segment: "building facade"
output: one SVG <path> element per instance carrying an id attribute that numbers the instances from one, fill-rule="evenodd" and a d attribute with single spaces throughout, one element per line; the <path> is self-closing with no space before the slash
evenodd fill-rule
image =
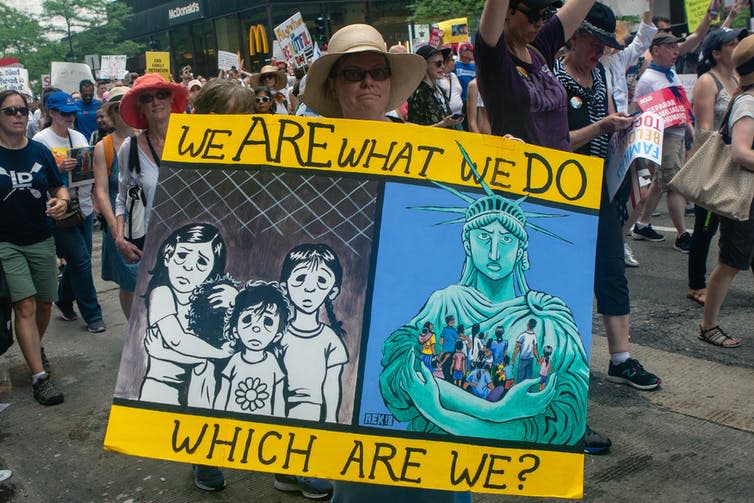
<path id="1" fill-rule="evenodd" d="M 179 0 L 165 1 L 143 0 L 125 0 L 134 12 L 126 27 L 126 37 L 144 44 L 150 50 L 171 52 L 171 71 L 175 77 L 182 66 L 191 65 L 195 75 L 214 76 L 217 71 L 217 50 L 238 52 L 243 59 L 245 69 L 257 70 L 271 59 L 274 49 L 274 35 L 273 28 L 297 12 L 301 13 L 313 38 L 324 42 L 335 31 L 346 24 L 365 23 L 375 26 L 390 44 L 407 41 L 410 11 L 405 0 L 335 0 L 290 2 L 286 1 L 232 0 Z M 142 72 L 146 62 L 142 56 L 129 62 L 128 68 Z"/>

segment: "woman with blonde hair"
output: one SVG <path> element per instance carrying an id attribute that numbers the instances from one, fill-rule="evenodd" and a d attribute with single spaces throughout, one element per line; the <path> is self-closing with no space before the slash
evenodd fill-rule
<path id="1" fill-rule="evenodd" d="M 194 99 L 194 113 L 201 114 L 215 113 L 218 114 L 245 114 L 254 112 L 254 93 L 249 89 L 227 80 L 221 79 L 214 79 L 205 84 Z"/>

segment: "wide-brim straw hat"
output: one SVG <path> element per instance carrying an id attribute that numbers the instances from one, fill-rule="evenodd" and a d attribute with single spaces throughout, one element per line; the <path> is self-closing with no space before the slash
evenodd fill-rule
<path id="1" fill-rule="evenodd" d="M 141 129 L 146 129 L 148 124 L 144 116 L 140 114 L 138 101 L 141 94 L 148 91 L 158 90 L 162 89 L 170 91 L 172 96 L 172 113 L 183 113 L 188 105 L 188 89 L 184 86 L 180 84 L 165 81 L 161 75 L 156 73 L 148 73 L 137 78 L 131 88 L 124 96 L 121 101 L 120 114 L 125 123 L 134 128 Z"/>
<path id="2" fill-rule="evenodd" d="M 330 90 L 327 82 L 333 67 L 340 58 L 346 55 L 370 52 L 382 54 L 387 58 L 391 71 L 390 94 L 385 112 L 395 109 L 403 103 L 416 89 L 426 73 L 426 60 L 419 55 L 407 53 L 388 53 L 384 40 L 378 31 L 371 26 L 363 24 L 354 24 L 343 27 L 332 36 L 328 48 L 328 53 L 313 62 L 307 74 L 306 90 L 302 101 L 321 116 L 338 118 L 342 116 L 342 110 L 336 96 Z"/>
<path id="3" fill-rule="evenodd" d="M 750 35 L 746 37 L 737 45 L 732 54 L 733 63 L 740 77 L 740 86 L 745 87 L 754 84 L 754 35 Z"/>
<path id="4" fill-rule="evenodd" d="M 125 86 L 118 86 L 114 87 L 108 91 L 108 101 L 102 104 L 103 107 L 108 107 L 112 105 L 120 103 L 130 89 L 129 87 Z"/>
<path id="5" fill-rule="evenodd" d="M 261 81 L 261 77 L 266 74 L 275 74 L 276 83 L 273 89 L 278 90 L 285 88 L 287 85 L 287 77 L 285 72 L 272 65 L 264 65 L 258 74 L 253 74 L 251 78 L 252 86 L 255 88 L 263 85 Z"/>

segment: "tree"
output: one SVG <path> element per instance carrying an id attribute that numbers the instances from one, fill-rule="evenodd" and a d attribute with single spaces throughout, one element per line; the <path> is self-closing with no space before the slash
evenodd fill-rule
<path id="1" fill-rule="evenodd" d="M 0 32 L 0 55 L 5 56 L 16 56 L 29 51 L 36 47 L 42 35 L 42 29 L 37 21 L 31 17 L 20 11 L 4 4 L 0 3 L 0 25 L 4 27 Z"/>
<path id="2" fill-rule="evenodd" d="M 476 25 L 483 9 L 485 0 L 414 0 L 414 4 L 410 6 L 414 13 L 411 20 L 418 22 L 430 24 L 439 21 L 460 17 L 468 17 L 470 24 Z"/>

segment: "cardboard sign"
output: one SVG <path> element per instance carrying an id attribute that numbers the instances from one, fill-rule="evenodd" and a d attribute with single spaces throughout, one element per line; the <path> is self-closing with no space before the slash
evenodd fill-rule
<path id="1" fill-rule="evenodd" d="M 693 89 L 695 85 L 698 78 L 696 74 L 677 74 L 676 77 L 683 87 L 686 94 L 687 98 L 693 96 Z"/>
<path id="2" fill-rule="evenodd" d="M 77 148 L 69 149 L 68 153 L 69 157 L 77 159 L 77 166 L 68 173 L 68 187 L 74 187 L 84 185 L 90 185 L 94 183 L 93 162 L 93 146 L 86 146 Z"/>
<path id="3" fill-rule="evenodd" d="M 684 88 L 679 86 L 673 86 L 664 88 L 650 94 L 636 98 L 636 102 L 642 111 L 655 113 L 661 116 L 665 123 L 665 128 L 667 128 L 687 123 L 691 124 L 694 120 L 693 111 L 691 104 L 688 99 Z"/>
<path id="4" fill-rule="evenodd" d="M 148 51 L 145 53 L 146 59 L 146 73 L 159 73 L 167 82 L 171 82 L 170 52 L 160 52 Z"/>
<path id="5" fill-rule="evenodd" d="M 125 55 L 103 55 L 101 58 L 101 67 L 100 74 L 101 78 L 113 80 L 119 79 L 126 72 L 127 56 Z"/>
<path id="6" fill-rule="evenodd" d="M 689 33 L 693 33 L 710 8 L 710 0 L 685 0 L 684 3 L 686 15 L 687 25 Z M 722 6 L 723 0 L 718 0 L 718 6 Z M 723 7 L 718 7 L 721 12 Z"/>
<path id="7" fill-rule="evenodd" d="M 625 130 L 617 132 L 610 137 L 609 153 L 606 178 L 609 199 L 612 200 L 623 181 L 629 168 L 636 159 L 642 158 L 654 163 L 659 166 L 661 163 L 664 126 L 664 120 L 660 115 L 649 112 L 645 112 L 637 117 L 631 126 Z"/>
<path id="8" fill-rule="evenodd" d="M 467 18 L 463 17 L 444 21 L 437 23 L 439 28 L 443 33 L 443 44 L 449 44 L 465 42 L 469 42 L 470 38 Z"/>
<path id="9" fill-rule="evenodd" d="M 29 96 L 33 96 L 29 83 L 28 70 L 24 68 L 12 67 L 0 67 L 0 90 L 14 90 L 20 92 Z"/>
<path id="10" fill-rule="evenodd" d="M 218 50 L 218 69 L 223 70 L 229 70 L 233 67 L 240 69 L 238 54 L 233 52 Z"/>
<path id="11" fill-rule="evenodd" d="M 89 66 L 82 63 L 56 62 L 51 62 L 51 85 L 60 89 L 70 94 L 79 90 L 79 85 L 82 80 L 86 80 L 95 81 Z"/>
<path id="12" fill-rule="evenodd" d="M 265 115 L 172 115 L 114 398 L 104 448 L 126 454 L 252 470 L 413 487 L 537 496 L 580 498 L 583 491 L 583 434 L 586 422 L 595 245 L 603 160 L 488 136 L 406 124 Z"/>
<path id="13" fill-rule="evenodd" d="M 280 45 L 284 59 L 295 67 L 299 67 L 311 62 L 314 58 L 315 45 L 306 25 L 304 22 L 300 12 L 297 12 L 274 29 L 275 35 Z"/>

